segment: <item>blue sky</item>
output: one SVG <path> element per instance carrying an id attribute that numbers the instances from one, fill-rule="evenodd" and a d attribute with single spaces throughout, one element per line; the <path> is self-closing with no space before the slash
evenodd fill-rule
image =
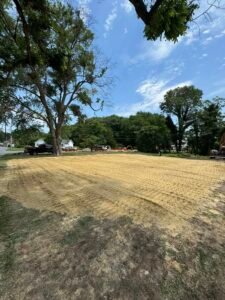
<path id="1" fill-rule="evenodd" d="M 128 0 L 117 1 L 101 0 L 71 0 L 74 6 L 79 5 L 85 13 L 90 15 L 92 19 L 91 26 L 95 33 L 95 44 L 105 58 L 109 59 L 111 67 L 110 72 L 114 77 L 114 83 L 108 94 L 103 112 L 97 115 L 104 115 L 117 114 L 125 116 L 136 113 L 138 111 L 159 112 L 159 104 L 163 99 L 164 94 L 170 89 L 188 84 L 193 84 L 204 91 L 204 99 L 211 99 L 216 96 L 225 97 L 225 10 L 210 9 L 210 18 L 201 17 L 197 20 L 197 24 L 193 24 L 186 36 L 181 38 L 177 44 L 159 40 L 155 42 L 147 41 L 143 36 L 143 23 L 138 19 L 134 10 Z M 201 9 L 195 15 L 199 15 L 201 11 L 207 8 L 207 1 L 202 1 Z M 225 0 L 220 2 L 225 8 Z"/>

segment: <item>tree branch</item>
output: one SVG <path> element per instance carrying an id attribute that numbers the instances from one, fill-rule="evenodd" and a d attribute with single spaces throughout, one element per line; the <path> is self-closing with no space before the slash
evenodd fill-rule
<path id="1" fill-rule="evenodd" d="M 43 121 L 47 123 L 48 124 L 49 124 L 47 118 L 46 118 L 40 113 L 34 110 L 29 106 L 31 105 L 26 105 L 23 101 L 19 100 L 21 99 L 15 96 L 12 96 L 19 104 L 30 111 L 35 115 L 39 116 L 39 118 L 36 118 Z"/>
<path id="2" fill-rule="evenodd" d="M 165 0 L 156 0 L 156 2 L 151 7 L 149 11 L 148 12 L 147 6 L 144 2 L 143 0 L 129 0 L 135 8 L 135 10 L 139 18 L 141 18 L 145 25 L 149 25 L 151 21 L 152 18 L 157 11 L 160 6 Z"/>

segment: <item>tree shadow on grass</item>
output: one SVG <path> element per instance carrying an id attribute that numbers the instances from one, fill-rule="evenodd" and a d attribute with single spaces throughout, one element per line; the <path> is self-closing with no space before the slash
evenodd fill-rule
<path id="1" fill-rule="evenodd" d="M 224 285 L 225 271 L 225 241 L 218 238 L 213 228 L 204 232 L 204 224 L 193 220 L 195 227 L 202 231 L 198 240 L 186 239 L 181 235 L 174 238 L 155 225 L 148 229 L 133 223 L 131 219 L 125 216 L 117 219 L 97 219 L 89 216 L 77 217 L 71 217 L 54 213 L 25 208 L 15 201 L 5 197 L 0 197 L 0 275 L 1 279 L 0 292 L 2 299 L 136 299 L 225 299 L 225 289 Z"/>

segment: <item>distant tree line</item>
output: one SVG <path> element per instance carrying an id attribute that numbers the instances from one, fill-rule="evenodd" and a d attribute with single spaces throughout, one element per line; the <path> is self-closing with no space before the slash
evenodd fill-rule
<path id="1" fill-rule="evenodd" d="M 224 99 L 216 98 L 211 101 L 202 101 L 202 91 L 192 86 L 184 86 L 168 91 L 164 97 L 164 101 L 160 104 L 161 114 L 154 114 L 146 112 L 138 112 L 136 115 L 128 117 L 122 117 L 114 115 L 106 117 L 97 118 L 97 117 L 84 120 L 80 120 L 77 124 L 67 127 L 67 136 L 73 139 L 76 145 L 83 147 L 91 147 L 96 144 L 106 144 L 112 147 L 117 147 L 130 146 L 144 152 L 157 152 L 160 150 L 169 151 L 173 148 L 178 152 L 186 150 L 196 154 L 207 155 L 211 149 L 219 149 L 220 144 L 220 140 L 225 131 L 225 121 L 223 113 Z"/>
<path id="2" fill-rule="evenodd" d="M 224 99 L 216 98 L 211 101 L 202 99 L 203 92 L 193 86 L 184 86 L 168 91 L 160 105 L 161 113 L 139 112 L 135 115 L 125 117 L 114 115 L 102 117 L 85 118 L 87 117 L 78 118 L 76 123 L 72 125 L 68 124 L 62 127 L 61 135 L 61 139 L 72 139 L 75 145 L 82 148 L 88 147 L 92 149 L 97 145 L 108 145 L 113 148 L 120 147 L 126 147 L 135 148 L 143 152 L 150 152 L 155 153 L 159 151 L 168 151 L 175 150 L 178 152 L 185 150 L 196 154 L 207 155 L 211 149 L 219 149 L 220 145 L 220 140 L 225 131 L 225 119 L 223 113 L 225 103 Z M 31 124 L 33 125 L 26 124 L 26 120 L 20 117 L 16 122 L 16 128 L 12 134 L 15 142 L 17 146 L 24 146 L 28 144 L 33 144 L 37 139 L 42 138 L 47 142 L 51 143 L 51 133 L 47 134 L 42 131 L 40 125 Z"/>

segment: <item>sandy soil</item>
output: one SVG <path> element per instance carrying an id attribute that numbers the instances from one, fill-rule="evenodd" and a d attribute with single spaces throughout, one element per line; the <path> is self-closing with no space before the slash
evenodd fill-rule
<path id="1" fill-rule="evenodd" d="M 159 225 L 175 231 L 188 224 L 189 220 L 206 207 L 213 207 L 213 203 L 216 201 L 213 192 L 225 178 L 225 165 L 217 162 L 190 160 L 172 158 L 122 154 L 112 155 L 98 154 L 100 155 L 61 157 L 46 157 L 12 160 L 7 163 L 9 167 L 0 182 L 5 188 L 1 189 L 2 195 L 6 195 L 20 202 L 26 207 L 65 213 L 76 216 L 90 215 L 99 218 L 115 218 L 125 215 L 131 217 L 134 222 L 147 225 L 155 222 Z"/>
<path id="2" fill-rule="evenodd" d="M 32 299 L 77 300 L 89 299 L 98 300 L 110 299 L 123 300 L 170 300 L 179 299 L 220 300 L 225 299 L 225 288 L 224 284 L 225 272 L 225 188 L 225 166 L 223 162 L 201 161 L 139 155 L 116 154 L 59 157 L 42 157 L 8 160 L 8 168 L 0 167 L 0 300 L 28 300 Z"/>

